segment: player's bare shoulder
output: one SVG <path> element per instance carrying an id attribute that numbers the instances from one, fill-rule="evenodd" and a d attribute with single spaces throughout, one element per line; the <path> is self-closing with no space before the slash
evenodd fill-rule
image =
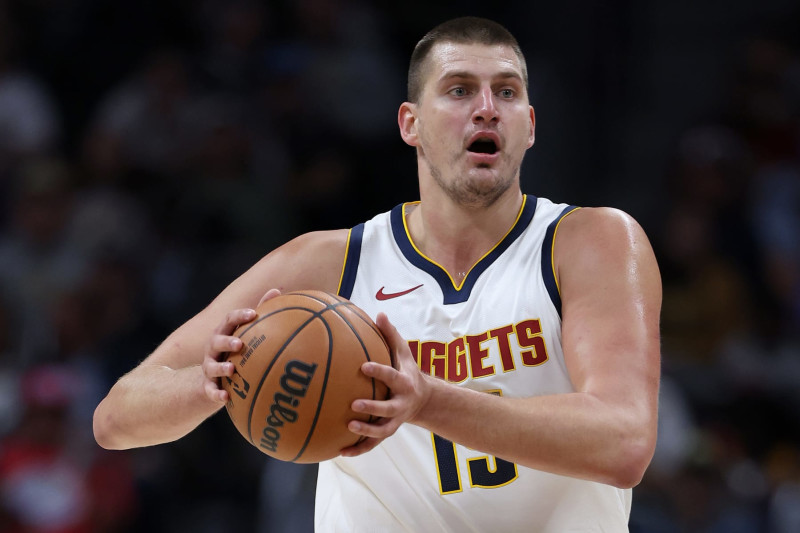
<path id="1" fill-rule="evenodd" d="M 274 281 L 274 286 L 283 292 L 301 289 L 315 289 L 330 292 L 337 292 L 345 256 L 349 232 L 346 228 L 337 230 L 317 231 L 301 235 L 281 246 L 266 256 L 253 267 L 263 275 Z"/>
<path id="2" fill-rule="evenodd" d="M 583 208 L 574 211 L 563 219 L 559 225 L 554 246 L 554 260 L 557 265 L 580 261 L 603 262 L 606 258 L 611 259 L 619 254 L 628 253 L 635 249 L 644 247 L 650 251 L 650 244 L 643 229 L 633 217 L 621 210 L 607 207 Z"/>
<path id="3" fill-rule="evenodd" d="M 653 295 L 656 301 L 660 298 L 660 275 L 654 252 L 644 230 L 632 216 L 618 209 L 605 207 L 578 209 L 562 220 L 555 237 L 553 258 L 564 300 L 599 292 L 623 294 L 631 287 L 638 287 L 637 291 Z"/>

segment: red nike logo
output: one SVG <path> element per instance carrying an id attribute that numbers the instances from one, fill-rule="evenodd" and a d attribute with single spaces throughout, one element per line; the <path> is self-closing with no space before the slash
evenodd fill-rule
<path id="1" fill-rule="evenodd" d="M 375 296 L 379 301 L 383 301 L 405 295 L 423 286 L 423 284 L 419 285 L 401 292 L 391 293 L 384 293 L 384 288 L 386 287 L 381 287 Z"/>

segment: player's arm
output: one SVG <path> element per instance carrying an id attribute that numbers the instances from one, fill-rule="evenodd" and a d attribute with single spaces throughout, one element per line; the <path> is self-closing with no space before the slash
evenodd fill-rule
<path id="1" fill-rule="evenodd" d="M 355 409 L 386 417 L 378 424 L 351 423 L 351 429 L 373 438 L 344 453 L 357 455 L 395 431 L 401 422 L 408 421 L 426 428 L 450 440 L 517 463 L 548 472 L 588 479 L 626 488 L 638 483 L 652 456 L 656 441 L 657 399 L 660 369 L 659 321 L 661 298 L 660 277 L 652 249 L 642 229 L 628 215 L 611 209 L 582 209 L 565 218 L 558 228 L 554 256 L 563 301 L 562 342 L 568 371 L 576 392 L 518 399 L 504 398 L 460 388 L 418 372 L 407 346 L 383 315 L 378 319 L 396 353 L 399 371 L 365 363 L 364 372 L 384 380 L 392 390 L 393 397 L 387 402 L 356 401 Z"/>
<path id="2" fill-rule="evenodd" d="M 185 435 L 222 407 L 227 399 L 226 393 L 217 386 L 216 378 L 233 373 L 232 364 L 218 362 L 221 353 L 238 350 L 242 344 L 231 334 L 237 326 L 254 318 L 253 309 L 271 288 L 283 292 L 302 289 L 314 289 L 336 292 L 342 269 L 348 230 L 309 233 L 299 237 L 270 253 L 234 281 L 203 310 L 168 336 L 159 347 L 135 368 L 118 380 L 95 410 L 93 423 L 95 438 L 102 447 L 113 449 L 139 447 L 173 441 Z"/>

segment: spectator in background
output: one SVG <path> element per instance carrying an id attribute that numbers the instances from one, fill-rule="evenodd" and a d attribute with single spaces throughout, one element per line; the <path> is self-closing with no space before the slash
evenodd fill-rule
<path id="1" fill-rule="evenodd" d="M 132 170 L 151 179 L 168 179 L 183 171 L 189 155 L 194 122 L 203 109 L 196 107 L 197 101 L 183 53 L 175 50 L 162 48 L 152 53 L 141 68 L 119 83 L 100 103 L 89 125 L 86 143 L 99 143 L 102 149 L 117 149 L 124 164 Z M 90 146 L 88 150 L 98 150 Z"/>
<path id="2" fill-rule="evenodd" d="M 742 68 L 730 94 L 731 106 L 719 121 L 687 131 L 681 139 L 659 254 L 664 274 L 664 384 L 674 383 L 666 412 L 681 404 L 694 424 L 683 428 L 683 448 L 669 448 L 676 440 L 658 441 L 663 453 L 683 450 L 684 457 L 661 470 L 656 459 L 643 484 L 644 497 L 638 507 L 641 531 L 658 531 L 658 517 L 672 523 L 669 528 L 696 531 L 788 532 L 797 530 L 800 496 L 800 439 L 796 422 L 800 412 L 800 357 L 797 322 L 800 225 L 800 173 L 800 99 L 797 51 L 772 39 L 756 39 L 747 45 Z"/>
<path id="3" fill-rule="evenodd" d="M 69 166 L 61 159 L 28 159 L 17 170 L 13 183 L 14 189 L 10 224 L 7 232 L 0 235 L 0 288 L 10 307 L 16 310 L 20 317 L 19 334 L 21 345 L 15 364 L 23 368 L 40 361 L 51 351 L 55 342 L 52 325 L 49 320 L 54 302 L 66 291 L 80 281 L 87 270 L 86 259 L 64 240 L 64 228 L 71 215 L 72 195 Z"/>
<path id="4" fill-rule="evenodd" d="M 690 129 L 681 137 L 669 183 L 671 195 L 659 240 L 664 284 L 664 302 L 662 310 L 662 325 L 666 367 L 679 377 L 681 386 L 695 398 L 719 396 L 723 386 L 717 365 L 723 347 L 733 339 L 743 337 L 752 326 L 753 299 L 747 279 L 755 246 L 741 214 L 741 206 L 746 194 L 749 162 L 744 144 L 734 132 L 717 124 Z M 732 239 L 731 229 L 739 239 Z"/>
<path id="5" fill-rule="evenodd" d="M 755 177 L 755 192 L 753 206 L 755 227 L 759 243 L 760 252 L 765 263 L 767 285 L 771 294 L 777 301 L 781 314 L 786 318 L 776 328 L 779 335 L 798 340 L 800 328 L 800 162 L 788 159 L 759 169 Z"/>
<path id="6" fill-rule="evenodd" d="M 396 144 L 392 120 L 375 116 L 400 98 L 402 61 L 393 56 L 401 20 L 415 9 L 371 6 L 357 0 L 278 2 L 204 0 L 200 3 L 0 2 L 0 202 L 0 279 L 8 333 L 0 353 L 0 436 L 15 427 L 21 412 L 16 395 L 19 368 L 58 357 L 70 361 L 73 371 L 93 373 L 93 363 L 125 370 L 135 349 L 129 342 L 148 343 L 151 329 L 173 324 L 216 294 L 214 270 L 235 267 L 220 259 L 197 273 L 195 257 L 207 244 L 195 238 L 194 221 L 210 225 L 235 209 L 229 201 L 254 187 L 270 191 L 260 221 L 285 233 L 259 237 L 286 240 L 288 234 L 329 225 L 351 225 L 374 199 L 415 195 L 415 184 L 402 184 L 404 153 L 385 148 Z M 796 18 L 783 3 L 731 2 L 724 17 L 704 17 L 714 6 L 684 8 L 650 1 L 634 8 L 599 4 L 562 24 L 563 9 L 541 5 L 524 11 L 538 41 L 537 64 L 557 63 L 564 69 L 532 88 L 552 105 L 564 74 L 595 80 L 554 112 L 540 114 L 541 144 L 566 131 L 593 131 L 590 125 L 613 112 L 616 123 L 626 124 L 658 95 L 644 66 L 670 71 L 664 56 L 691 69 L 712 54 L 716 65 L 730 65 L 743 37 L 759 23 L 777 14 L 790 32 L 782 43 L 769 31 L 746 45 L 735 84 L 718 79 L 716 104 L 729 106 L 711 126 L 688 131 L 680 143 L 681 175 L 669 197 L 654 199 L 670 212 L 669 250 L 660 250 L 665 276 L 665 367 L 658 448 L 650 471 L 634 501 L 634 511 L 647 505 L 646 486 L 657 480 L 653 500 L 667 516 L 639 531 L 671 531 L 738 500 L 729 480 L 737 476 L 757 489 L 759 476 L 741 476 L 753 463 L 762 469 L 769 493 L 757 496 L 764 523 L 752 531 L 798 532 L 799 440 L 791 435 L 800 414 L 800 333 L 797 250 L 800 83 Z M 199 448 L 227 455 L 235 486 L 223 472 L 212 473 L 239 502 L 238 515 L 247 523 L 247 492 L 255 492 L 260 465 L 268 475 L 273 463 L 246 454 L 224 419 L 210 421 L 193 441 L 124 455 L 136 461 L 141 530 L 184 531 L 187 523 L 212 528 L 214 513 L 232 509 L 215 507 L 196 490 L 204 463 Z M 67 192 L 55 193 L 54 210 L 21 207 L 47 203 L 10 195 L 39 186 L 21 181 L 42 157 L 63 144 L 63 165 L 77 172 Z M 672 138 L 670 124 L 685 124 L 710 111 L 677 94 L 659 109 L 675 113 L 652 129 Z M 37 213 L 66 222 L 65 232 L 49 222 L 55 237 L 29 256 L 30 231 L 22 229 Z M 145 276 L 134 283 L 137 268 L 118 256 L 93 257 L 110 242 L 144 250 Z M 246 213 L 235 213 L 239 221 L 218 231 L 218 240 L 247 241 L 237 251 L 254 246 L 251 236 L 240 232 Z M 586 189 L 589 179 L 601 183 L 612 171 L 600 165 L 589 175 L 570 175 L 562 187 Z M 197 201 L 177 202 L 187 191 L 206 194 L 224 190 L 214 210 L 197 210 Z M 84 305 L 116 319 L 96 321 L 97 332 L 82 329 Z M 55 311 L 31 317 L 26 310 L 43 295 Z M 617 104 L 601 91 L 626 76 Z M 84 153 L 73 153 L 86 118 L 90 119 Z M 784 407 L 782 436 L 765 420 Z M 151 306 L 156 324 L 139 324 L 142 305 Z M 737 20 L 736 40 L 713 39 Z M 661 153 L 650 139 L 641 145 L 647 157 Z M 344 93 L 348 106 L 331 107 L 325 103 Z M 58 294 L 42 290 L 47 279 L 57 279 Z M 647 179 L 662 180 L 662 170 L 654 164 Z M 551 164 L 568 175 L 569 163 L 562 159 Z M 680 29 L 683 47 L 676 46 L 670 29 Z M 593 167 L 600 150 L 580 157 Z M 702 81 L 688 76 L 675 84 L 700 85 Z M 145 50 L 160 50 L 138 67 Z M 9 260 L 22 250 L 29 263 Z M 685 49 L 699 52 L 690 59 L 680 55 Z M 264 516 L 265 531 L 275 519 Z M 688 322 L 690 314 L 707 323 Z M 129 301 L 131 287 L 141 291 Z M 187 117 L 190 126 L 174 127 Z"/>
<path id="7" fill-rule="evenodd" d="M 751 211 L 754 231 L 757 237 L 763 265 L 766 288 L 782 321 L 771 326 L 775 335 L 798 342 L 800 329 L 800 52 L 775 39 L 762 38 L 751 41 L 746 48 L 737 91 L 737 118 L 755 156 L 756 167 L 753 175 Z"/>
<path id="8" fill-rule="evenodd" d="M 371 214 L 366 211 L 363 195 L 385 181 L 395 186 L 408 181 L 398 176 L 397 180 L 387 179 L 394 171 L 379 154 L 387 153 L 387 146 L 396 147 L 394 105 L 403 98 L 403 80 L 397 56 L 393 55 L 385 40 L 386 23 L 380 11 L 356 0 L 303 0 L 292 3 L 289 10 L 292 30 L 280 36 L 265 54 L 264 82 L 271 101 L 261 101 L 267 108 L 264 118 L 278 125 L 290 158 L 288 194 L 303 225 L 299 230 L 307 231 L 324 226 L 347 226 Z M 371 151 L 373 158 L 362 157 Z"/>
<path id="9" fill-rule="evenodd" d="M 0 512 L 4 533 L 93 533 L 99 531 L 124 531 L 135 509 L 136 501 L 132 475 L 126 456 L 103 453 L 97 449 L 76 445 L 76 432 L 71 431 L 71 410 L 81 393 L 82 377 L 61 366 L 45 365 L 34 367 L 24 375 L 20 384 L 22 417 L 16 429 L 0 441 Z"/>
<path id="10" fill-rule="evenodd" d="M 60 127 L 58 113 L 45 85 L 33 74 L 18 66 L 15 55 L 19 43 L 16 37 L 16 30 L 9 17 L 6 4 L 0 5 L 0 180 L 21 159 L 26 157 L 46 154 L 55 148 L 60 134 Z"/>
<path id="11" fill-rule="evenodd" d="M 19 340 L 14 332 L 18 330 L 16 323 L 17 317 L 13 310 L 7 303 L 4 298 L 0 297 L 0 439 L 15 428 L 20 416 L 18 383 L 20 370 L 15 363 L 16 354 L 19 353 Z"/>
<path id="12" fill-rule="evenodd" d="M 201 83 L 209 90 L 230 95 L 235 93 L 246 98 L 257 85 L 258 80 L 262 74 L 264 49 L 266 43 L 273 34 L 275 22 L 273 13 L 274 3 L 260 2 L 256 0 L 207 0 L 198 11 L 198 20 L 204 40 L 202 52 L 198 56 L 198 61 L 201 72 Z"/>

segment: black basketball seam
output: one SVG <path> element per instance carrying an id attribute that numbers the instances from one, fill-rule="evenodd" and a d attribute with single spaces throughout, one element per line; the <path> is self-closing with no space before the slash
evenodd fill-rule
<path id="1" fill-rule="evenodd" d="M 335 294 L 327 293 L 326 294 L 336 299 L 339 303 L 332 304 L 310 293 L 301 291 L 291 293 L 292 294 L 302 295 L 318 302 L 328 305 L 328 308 L 333 309 L 337 308 L 343 305 L 346 307 L 357 307 L 354 303 Z M 354 311 L 354 314 L 373 330 L 377 335 L 389 352 L 392 363 L 394 358 L 391 350 L 383 335 L 374 323 L 370 320 L 365 319 L 360 313 Z M 345 319 L 352 330 L 352 326 L 346 318 L 337 311 L 338 315 Z M 371 361 L 369 358 L 368 351 L 367 354 L 367 359 Z"/>
<path id="2" fill-rule="evenodd" d="M 361 320 L 371 328 L 378 336 L 386 348 L 389 354 L 390 358 L 390 363 L 394 368 L 394 354 L 382 333 L 375 323 L 370 320 L 368 320 L 359 313 L 355 312 L 354 314 Z M 355 307 L 355 304 L 352 305 Z"/>
<path id="3" fill-rule="evenodd" d="M 368 320 L 356 311 L 354 314 L 375 332 L 386 348 L 389 354 L 391 366 L 394 366 L 394 354 L 377 326 L 370 320 Z M 373 400 L 375 397 L 375 379 L 372 377 L 373 389 Z M 358 444 L 367 438 L 363 436 L 355 443 Z M 373 422 L 373 415 L 370 414 L 369 423 Z M 377 417 L 374 419 L 379 419 L 382 417 Z M 368 354 L 367 357 L 369 359 Z"/>
<path id="4" fill-rule="evenodd" d="M 374 331 L 387 349 L 390 355 L 390 359 L 394 364 L 394 359 L 392 351 L 389 346 L 379 328 L 370 320 L 365 319 L 360 313 L 354 312 L 354 314 Z M 350 302 L 354 307 L 356 306 Z"/>
<path id="5" fill-rule="evenodd" d="M 334 312 L 341 317 L 347 325 L 356 337 L 367 360 L 368 361 L 372 361 L 369 355 L 369 351 L 364 343 L 364 340 L 348 318 L 343 315 L 338 309 L 333 309 Z M 372 328 L 381 340 L 389 353 L 389 357 L 391 358 L 391 350 L 389 350 L 389 346 L 380 331 L 374 326 L 368 322 L 357 312 L 353 312 L 360 320 Z M 372 385 L 372 399 L 375 400 L 375 378 L 369 378 Z M 381 418 L 370 414 L 367 423 L 369 424 Z M 362 435 L 355 444 L 357 444 L 367 438 Z M 345 305 L 345 307 L 355 306 L 355 304 L 351 302 L 347 302 L 350 306 Z"/>
<path id="6" fill-rule="evenodd" d="M 329 293 L 324 293 L 337 301 L 332 303 L 321 298 L 312 293 L 303 291 L 296 291 L 288 294 L 303 296 L 326 306 L 325 308 L 319 311 L 319 317 L 325 326 L 329 336 L 329 344 L 328 363 L 325 376 L 317 405 L 317 411 L 303 446 L 296 457 L 291 461 L 293 462 L 298 460 L 304 452 L 313 435 L 324 402 L 332 356 L 333 345 L 332 332 L 330 326 L 322 315 L 325 311 L 332 310 L 336 311 L 336 308 L 343 305 L 352 304 L 349 300 L 344 299 L 336 295 Z M 352 327 L 346 319 L 348 326 Z"/>
<path id="7" fill-rule="evenodd" d="M 343 316 L 336 308 L 342 305 L 346 307 L 358 307 L 352 302 L 335 294 L 325 293 L 338 301 L 338 304 L 331 304 L 320 298 L 308 292 L 299 291 L 291 294 L 300 294 L 316 301 L 327 304 L 329 308 L 334 310 L 348 325 L 356 335 L 364 350 L 367 360 L 371 361 L 369 354 L 365 347 L 363 342 L 348 319 Z M 371 320 L 367 320 L 359 313 L 355 311 L 353 313 L 375 332 L 386 348 L 390 356 L 390 361 L 393 367 L 394 361 L 393 353 L 380 330 Z M 373 383 L 373 400 L 375 397 L 375 391 L 374 378 L 371 378 Z"/>
<path id="8" fill-rule="evenodd" d="M 340 306 L 351 307 L 356 307 L 354 303 L 337 295 L 325 293 L 338 301 L 335 303 L 331 303 L 311 293 L 302 291 L 298 291 L 290 294 L 301 295 L 310 299 L 326 305 L 326 309 L 322 310 L 320 313 L 330 310 L 334 311 L 347 325 L 357 338 L 364 354 L 367 360 L 370 361 L 369 353 L 361 337 L 352 324 L 338 309 Z M 389 347 L 380 331 L 374 324 L 366 320 L 357 312 L 353 313 L 372 329 L 376 333 L 383 343 L 390 355 L 390 361 L 392 358 L 392 353 Z M 374 400 L 376 396 L 376 387 L 374 378 L 370 378 L 372 389 L 372 399 Z M 365 440 L 366 436 L 360 436 L 353 445 L 356 445 Z M 375 420 L 381 418 L 370 415 L 367 422 L 371 423 Z M 323 395 L 319 400 L 318 406 L 323 405 Z M 310 432 L 306 444 L 306 446 L 312 436 Z M 327 329 L 329 327 L 328 322 L 323 319 Z M 329 348 L 332 351 L 332 339 Z M 301 455 L 299 454 L 293 461 L 297 460 Z M 325 385 L 327 384 L 327 375 Z"/>
<path id="9" fill-rule="evenodd" d="M 241 333 L 240 338 L 254 326 L 263 320 L 278 313 L 293 310 L 303 310 L 312 313 L 312 316 L 304 323 L 299 326 L 284 342 L 280 349 L 274 355 L 272 360 L 262 375 L 257 388 L 254 391 L 247 417 L 248 437 L 252 445 L 256 446 L 252 436 L 252 419 L 255 406 L 263 384 L 269 375 L 275 363 L 298 333 L 304 328 L 314 319 L 317 312 L 311 309 L 299 307 L 285 307 L 274 311 L 260 317 Z"/>
<path id="10" fill-rule="evenodd" d="M 295 306 L 291 307 L 283 307 L 275 310 L 269 313 L 259 317 L 248 325 L 241 333 L 238 337 L 240 338 L 253 327 L 265 319 L 278 313 L 289 310 L 306 310 L 312 312 L 317 312 L 308 308 L 300 306 Z"/>
<path id="11" fill-rule="evenodd" d="M 365 347 L 360 335 L 359 335 L 350 321 L 346 318 L 336 309 L 336 313 L 346 322 L 358 339 L 364 351 L 365 356 L 368 361 L 371 361 L 368 350 Z M 372 329 L 379 337 L 389 352 L 391 357 L 391 351 L 382 335 L 375 325 L 364 319 L 360 314 L 361 313 L 354 312 L 354 314 Z M 372 387 L 372 399 L 374 400 L 376 396 L 376 387 L 374 378 L 370 378 Z M 367 437 L 362 435 L 358 439 L 353 445 L 354 446 L 359 444 L 367 439 Z M 372 423 L 376 420 L 381 419 L 370 414 L 367 423 Z M 355 306 L 351 301 L 350 303 Z"/>
<path id="12" fill-rule="evenodd" d="M 299 305 L 278 309 L 260 317 L 251 323 L 238 336 L 243 337 L 250 329 L 263 320 L 278 313 L 291 310 L 300 310 L 307 311 L 312 314 L 304 323 L 297 327 L 275 354 L 264 372 L 253 394 L 248 415 L 248 438 L 252 445 L 256 446 L 252 436 L 252 419 L 256 403 L 264 383 L 271 372 L 276 362 L 298 334 L 316 318 L 320 318 L 328 333 L 328 360 L 315 415 L 303 445 L 295 458 L 290 461 L 294 462 L 298 460 L 304 453 L 312 437 L 319 419 L 329 378 L 333 347 L 332 329 L 330 325 L 322 315 L 329 310 L 335 312 L 348 326 L 357 338 L 367 360 L 371 361 L 370 357 L 363 340 L 352 324 L 337 308 L 341 306 L 356 306 L 350 301 L 330 293 L 324 293 L 335 299 L 334 303 L 329 302 L 313 294 L 301 290 L 285 294 L 303 296 L 326 306 L 318 311 Z M 379 329 L 374 324 L 367 320 L 357 312 L 354 313 L 377 334 L 388 350 L 392 359 L 391 351 Z M 374 400 L 376 394 L 375 379 L 371 378 Z M 361 436 L 355 444 L 362 442 L 367 437 Z M 374 416 L 370 415 L 368 422 L 372 423 Z"/>
<path id="13" fill-rule="evenodd" d="M 298 452 L 295 458 L 290 461 L 296 462 L 303 454 L 311 439 L 315 430 L 323 404 L 330 372 L 333 348 L 333 337 L 330 325 L 327 322 L 321 315 L 330 308 L 326 306 L 326 309 L 321 310 L 318 317 L 324 325 L 328 334 L 328 359 L 320 393 L 315 414 L 303 445 Z"/>
<path id="14" fill-rule="evenodd" d="M 315 294 L 315 293 L 323 293 L 328 296 L 336 300 L 336 304 L 345 304 L 350 303 L 349 300 L 343 298 L 335 294 L 322 291 L 297 291 L 289 294 L 301 295 L 319 302 L 324 303 L 328 305 L 335 305 L 326 301 Z"/>

